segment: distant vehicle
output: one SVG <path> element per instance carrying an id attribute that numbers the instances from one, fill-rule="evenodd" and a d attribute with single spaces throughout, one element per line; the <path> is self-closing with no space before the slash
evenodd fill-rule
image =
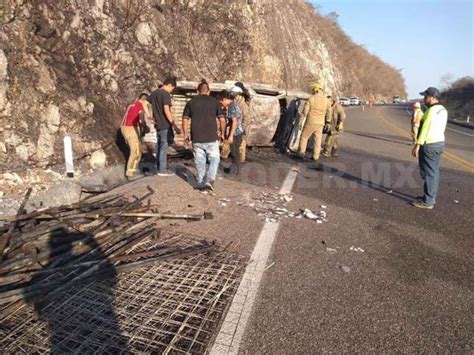
<path id="1" fill-rule="evenodd" d="M 401 97 L 399 96 L 393 96 L 393 101 L 391 101 L 395 104 L 401 103 L 403 102 Z"/>
<path id="2" fill-rule="evenodd" d="M 342 98 L 339 98 L 338 102 L 343 106 L 350 106 L 351 104 L 351 103 L 350 99 L 345 97 L 340 97 Z"/>
<path id="3" fill-rule="evenodd" d="M 350 98 L 350 105 L 353 106 L 357 106 L 361 104 L 359 98 L 355 96 L 351 97 Z"/>

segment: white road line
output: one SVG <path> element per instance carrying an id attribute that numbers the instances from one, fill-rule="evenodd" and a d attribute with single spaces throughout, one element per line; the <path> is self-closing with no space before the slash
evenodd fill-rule
<path id="1" fill-rule="evenodd" d="M 457 133 L 472 137 L 474 137 L 474 135 L 472 134 L 471 134 L 461 131 L 448 127 L 446 127 L 446 129 Z"/>
<path id="2" fill-rule="evenodd" d="M 266 222 L 264 225 L 253 251 L 238 289 L 210 352 L 211 355 L 232 354 L 237 354 L 251 313 L 266 266 L 279 226 L 279 222 Z M 280 194 L 289 194 L 292 189 L 298 173 L 297 169 L 292 168 L 289 172 L 279 191 Z"/>

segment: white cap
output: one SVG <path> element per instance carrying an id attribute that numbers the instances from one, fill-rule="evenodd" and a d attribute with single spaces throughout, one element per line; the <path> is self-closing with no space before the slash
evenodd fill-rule
<path id="1" fill-rule="evenodd" d="M 243 91 L 240 87 L 236 86 L 233 86 L 230 91 L 234 93 L 241 94 L 239 93 L 243 93 Z"/>

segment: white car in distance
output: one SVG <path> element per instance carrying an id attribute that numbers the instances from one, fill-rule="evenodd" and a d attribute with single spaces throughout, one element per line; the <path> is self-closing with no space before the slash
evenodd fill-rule
<path id="1" fill-rule="evenodd" d="M 354 96 L 355 97 L 350 97 L 350 105 L 352 106 L 356 106 L 360 105 L 360 101 L 358 97 Z"/>
<path id="2" fill-rule="evenodd" d="M 350 99 L 345 97 L 340 97 L 342 98 L 339 98 L 338 102 L 343 106 L 350 106 L 351 102 L 350 104 Z"/>

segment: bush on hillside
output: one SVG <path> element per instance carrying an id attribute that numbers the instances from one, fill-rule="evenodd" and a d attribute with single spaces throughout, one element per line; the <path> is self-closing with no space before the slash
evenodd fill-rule
<path id="1" fill-rule="evenodd" d="M 455 81 L 442 94 L 442 100 L 448 109 L 450 118 L 454 118 L 464 120 L 469 116 L 472 116 L 474 112 L 474 77 L 470 76 L 466 76 Z"/>

